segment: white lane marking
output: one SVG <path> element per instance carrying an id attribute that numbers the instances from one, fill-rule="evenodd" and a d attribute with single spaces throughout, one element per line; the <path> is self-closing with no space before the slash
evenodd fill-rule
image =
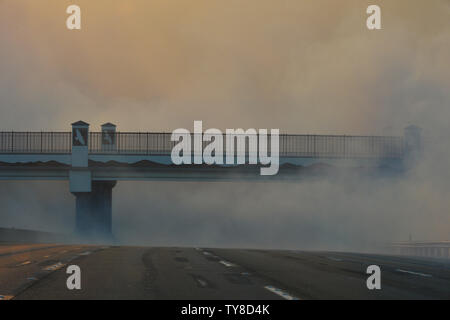
<path id="1" fill-rule="evenodd" d="M 62 254 L 67 252 L 67 250 L 64 250 L 60 252 Z"/>
<path id="2" fill-rule="evenodd" d="M 203 254 L 209 256 L 213 258 L 219 259 L 220 258 L 216 255 L 206 251 L 203 251 Z"/>
<path id="3" fill-rule="evenodd" d="M 60 262 L 57 263 L 44 268 L 44 270 L 49 271 L 54 271 L 59 269 L 64 266 L 64 264 Z"/>
<path id="4" fill-rule="evenodd" d="M 16 265 L 16 267 L 24 266 L 32 263 L 30 262 L 32 261 L 25 261 L 21 263 Z"/>
<path id="5" fill-rule="evenodd" d="M 399 272 L 406 273 L 416 275 L 422 276 L 425 277 L 432 277 L 432 275 L 428 274 L 421 273 L 417 272 L 409 271 L 407 270 L 397 269 L 395 270 Z"/>
<path id="6" fill-rule="evenodd" d="M 327 257 L 328 259 L 334 261 L 339 261 L 337 262 L 344 261 L 342 259 L 331 257 Z"/>
<path id="7" fill-rule="evenodd" d="M 91 254 L 91 252 L 90 251 L 87 251 L 82 253 L 78 254 L 81 256 L 86 256 Z"/>
<path id="8" fill-rule="evenodd" d="M 236 265 L 230 262 L 223 260 L 222 260 L 218 262 L 226 266 L 227 267 L 236 267 Z"/>
<path id="9" fill-rule="evenodd" d="M 196 278 L 198 279 L 196 279 L 197 281 L 200 285 L 200 286 L 205 287 L 209 286 L 208 285 L 206 281 Z"/>
<path id="10" fill-rule="evenodd" d="M 6 295 L 0 295 L 0 300 L 10 300 L 15 296 Z"/>
<path id="11" fill-rule="evenodd" d="M 287 300 L 301 300 L 298 298 L 293 296 L 282 290 L 275 287 L 268 285 L 270 286 L 265 286 L 264 288 L 282 297 Z"/>

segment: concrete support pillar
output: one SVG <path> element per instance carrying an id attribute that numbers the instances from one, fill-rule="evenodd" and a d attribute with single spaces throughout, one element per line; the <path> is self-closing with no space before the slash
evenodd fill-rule
<path id="1" fill-rule="evenodd" d="M 76 198 L 76 233 L 84 239 L 91 241 L 109 241 L 113 239 L 112 232 L 112 190 L 116 183 L 116 181 L 92 181 L 92 192 L 77 192 L 73 193 Z"/>
<path id="2" fill-rule="evenodd" d="M 76 233 L 80 238 L 81 241 L 90 242 L 104 242 L 113 240 L 112 231 L 112 190 L 117 181 L 93 181 L 91 170 L 89 167 L 89 124 L 83 121 L 79 121 L 72 124 L 72 166 L 69 175 L 71 193 L 76 197 Z M 112 151 L 116 147 L 115 134 L 115 125 L 108 123 L 102 126 L 102 150 L 107 151 Z"/>
<path id="3" fill-rule="evenodd" d="M 406 168 L 412 168 L 416 162 L 422 154 L 423 148 L 422 133 L 422 129 L 419 127 L 414 125 L 410 125 L 404 129 L 404 133 L 405 161 Z"/>

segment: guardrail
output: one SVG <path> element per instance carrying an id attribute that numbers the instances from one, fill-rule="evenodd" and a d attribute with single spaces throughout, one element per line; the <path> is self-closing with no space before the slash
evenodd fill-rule
<path id="1" fill-rule="evenodd" d="M 409 256 L 428 257 L 441 258 L 450 259 L 450 241 L 440 241 L 436 242 L 402 242 L 390 244 L 390 249 L 396 254 Z"/>
<path id="2" fill-rule="evenodd" d="M 402 158 L 405 151 L 404 138 L 396 136 L 360 136 L 338 135 L 303 135 L 279 134 L 279 154 L 283 157 L 321 157 L 344 158 Z M 161 133 L 117 132 L 113 134 L 109 142 L 105 142 L 102 132 L 89 132 L 89 153 L 94 154 L 134 154 L 157 155 L 169 155 L 173 147 L 179 142 L 170 141 L 171 133 Z M 0 132 L 0 153 L 71 153 L 72 132 Z M 223 143 L 226 151 L 226 140 L 224 136 Z M 202 142 L 203 148 L 210 142 Z M 270 142 L 268 146 L 270 152 Z"/>

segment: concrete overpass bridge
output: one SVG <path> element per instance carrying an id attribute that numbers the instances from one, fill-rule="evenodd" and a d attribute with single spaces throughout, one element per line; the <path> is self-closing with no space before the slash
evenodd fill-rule
<path id="1" fill-rule="evenodd" d="M 119 180 L 164 180 L 187 181 L 231 181 L 236 180 L 269 181 L 283 180 L 296 181 L 304 174 L 313 174 L 324 171 L 333 166 L 352 168 L 370 168 L 378 170 L 403 171 L 410 158 L 421 148 L 420 128 L 413 126 L 407 127 L 403 136 L 306 135 L 279 134 L 279 152 L 280 170 L 278 174 L 273 176 L 260 176 L 258 165 L 174 165 L 171 160 L 171 150 L 177 142 L 171 141 L 171 133 L 151 132 L 117 132 L 115 124 L 105 123 L 99 132 L 89 132 L 89 124 L 79 121 L 72 124 L 72 130 L 65 132 L 0 132 L 0 180 L 69 180 L 70 192 L 76 196 L 76 230 L 81 235 L 87 236 L 92 235 L 111 236 L 112 218 L 112 189 Z"/>

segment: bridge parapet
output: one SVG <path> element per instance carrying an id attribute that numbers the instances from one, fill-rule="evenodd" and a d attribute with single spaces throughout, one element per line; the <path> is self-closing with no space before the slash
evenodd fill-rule
<path id="1" fill-rule="evenodd" d="M 405 138 L 401 136 L 361 136 L 339 135 L 280 134 L 279 140 L 280 152 L 280 157 L 329 158 L 402 158 L 405 154 Z M 112 154 L 170 155 L 172 149 L 177 142 L 171 141 L 171 133 L 147 132 L 116 132 L 110 127 L 100 132 L 89 132 L 86 138 L 88 146 L 75 145 L 80 149 L 87 150 L 89 154 Z M 0 132 L 0 154 L 72 154 L 72 139 L 81 138 L 75 135 L 77 131 L 73 133 L 67 132 Z M 204 147 L 210 142 L 203 142 Z M 81 126 L 78 130 L 85 130 Z M 224 151 L 226 146 L 224 141 Z"/>

